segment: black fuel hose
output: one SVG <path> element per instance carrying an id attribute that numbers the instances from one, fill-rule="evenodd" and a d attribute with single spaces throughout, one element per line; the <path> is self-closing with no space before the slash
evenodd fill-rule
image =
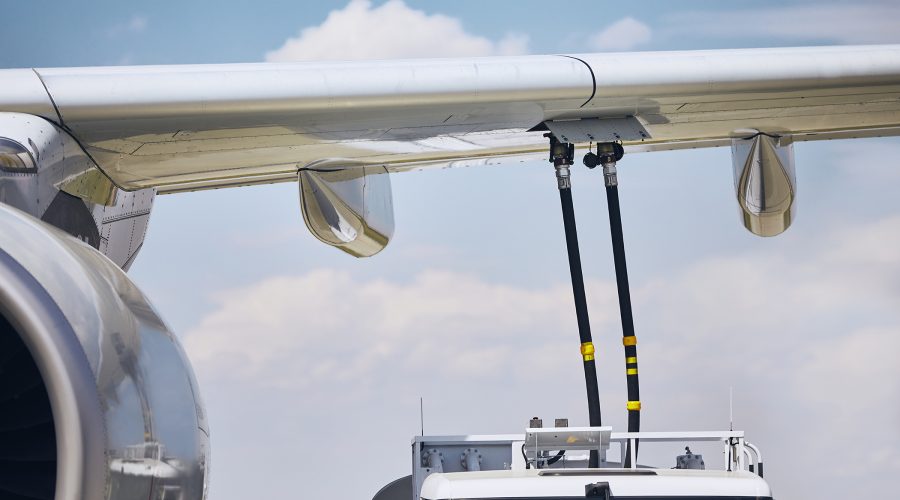
<path id="1" fill-rule="evenodd" d="M 575 305 L 577 322 L 581 344 L 581 348 L 587 395 L 589 415 L 589 422 L 591 427 L 598 427 L 602 425 L 597 376 L 594 358 L 594 350 L 590 328 L 582 268 L 576 228 L 571 188 L 559 188 L 563 218 L 569 266 Z M 590 452 L 589 468 L 595 468 L 599 466 L 599 453 L 595 450 Z"/>
<path id="2" fill-rule="evenodd" d="M 607 201 L 619 304 L 623 335 L 623 341 L 626 361 L 628 425 L 628 432 L 640 432 L 640 405 L 636 342 L 625 254 L 621 215 L 617 185 L 606 185 Z M 625 467 L 630 467 L 630 440 L 626 455 Z M 635 456 L 637 456 L 637 440 L 635 440 Z"/>

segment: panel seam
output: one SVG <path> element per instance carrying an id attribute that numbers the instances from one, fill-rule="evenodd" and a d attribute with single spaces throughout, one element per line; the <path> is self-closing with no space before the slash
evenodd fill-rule
<path id="1" fill-rule="evenodd" d="M 46 93 L 55 112 L 58 119 L 57 125 L 63 128 L 65 127 L 63 121 L 60 111 L 56 103 L 45 82 L 39 72 L 34 68 L 31 69 L 40 82 Z"/>
<path id="2" fill-rule="evenodd" d="M 586 105 L 591 102 L 594 97 L 596 93 L 597 87 L 596 78 L 593 70 L 591 66 L 583 60 L 577 57 L 569 55 L 562 55 L 560 56 L 576 60 L 580 62 L 586 66 L 590 73 L 592 78 L 592 92 L 590 96 L 580 107 L 581 109 Z"/>

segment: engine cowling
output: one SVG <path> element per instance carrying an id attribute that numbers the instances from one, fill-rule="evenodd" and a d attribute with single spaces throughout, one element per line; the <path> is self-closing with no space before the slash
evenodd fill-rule
<path id="1" fill-rule="evenodd" d="M 113 262 L 92 247 L 16 209 L 0 204 L 0 497 L 52 499 L 205 499 L 209 466 L 209 431 L 194 375 L 178 341 L 134 283 Z"/>

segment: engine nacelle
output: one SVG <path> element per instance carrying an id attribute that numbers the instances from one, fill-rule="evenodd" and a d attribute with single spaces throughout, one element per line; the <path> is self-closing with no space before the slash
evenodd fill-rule
<path id="1" fill-rule="evenodd" d="M 0 204 L 0 417 L 0 497 L 22 497 L 44 499 L 200 499 L 206 496 L 209 461 L 208 425 L 192 371 L 181 346 L 142 293 L 119 267 L 92 247 L 16 209 Z"/>

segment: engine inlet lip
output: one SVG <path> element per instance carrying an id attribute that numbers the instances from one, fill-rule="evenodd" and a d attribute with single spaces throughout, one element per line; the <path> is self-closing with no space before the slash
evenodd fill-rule
<path id="1" fill-rule="evenodd" d="M 47 390 L 53 417 L 56 439 L 57 470 L 55 499 L 103 498 L 106 474 L 104 419 L 96 386 L 90 365 L 73 328 L 53 298 L 31 273 L 4 250 L 0 248 L 0 312 L 19 334 L 36 364 Z"/>

